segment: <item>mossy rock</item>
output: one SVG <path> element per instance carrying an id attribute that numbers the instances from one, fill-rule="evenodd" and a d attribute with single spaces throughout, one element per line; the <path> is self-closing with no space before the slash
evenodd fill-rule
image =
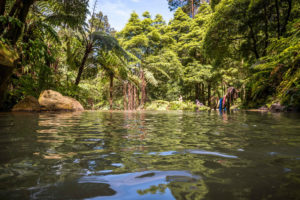
<path id="1" fill-rule="evenodd" d="M 39 98 L 38 101 L 42 108 L 42 110 L 49 111 L 63 111 L 61 110 L 68 111 L 83 111 L 84 109 L 82 105 L 76 100 L 70 97 L 64 96 L 58 92 L 51 90 L 46 90 L 41 93 Z"/>
<path id="2" fill-rule="evenodd" d="M 11 48 L 7 45 L 1 42 L 0 43 L 0 65 L 8 67 L 13 67 L 15 66 L 15 62 L 18 58 L 18 56 L 17 52 L 13 49 Z"/>
<path id="3" fill-rule="evenodd" d="M 26 97 L 15 105 L 12 110 L 14 112 L 26 111 L 29 112 L 37 112 L 41 110 L 41 109 L 40 105 L 38 101 L 35 97 L 32 96 L 28 96 Z"/>

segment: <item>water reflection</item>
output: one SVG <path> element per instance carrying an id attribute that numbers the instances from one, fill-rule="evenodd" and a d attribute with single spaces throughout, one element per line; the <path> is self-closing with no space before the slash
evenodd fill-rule
<path id="1" fill-rule="evenodd" d="M 80 112 L 78 113 L 62 113 L 18 114 L 4 113 L 0 114 L 0 199 L 161 199 L 294 199 L 300 196 L 299 188 L 300 162 L 299 146 L 300 142 L 299 127 L 300 117 L 281 114 L 235 112 L 228 114 L 215 112 L 207 113 L 172 112 Z"/>

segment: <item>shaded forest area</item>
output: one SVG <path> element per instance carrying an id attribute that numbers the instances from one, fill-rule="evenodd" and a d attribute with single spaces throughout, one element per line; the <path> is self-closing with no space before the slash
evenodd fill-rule
<path id="1" fill-rule="evenodd" d="M 152 16 L 147 10 L 141 17 L 133 12 L 124 29 L 118 32 L 111 27 L 107 16 L 95 10 L 96 4 L 89 12 L 87 0 L 0 0 L 0 106 L 2 110 L 8 110 L 23 98 L 29 95 L 36 97 L 44 90 L 51 89 L 75 98 L 87 109 L 119 109 L 130 110 L 147 108 L 153 102 L 160 103 L 176 101 L 181 95 L 184 101 L 192 103 L 197 100 L 209 107 L 214 107 L 219 98 L 225 95 L 228 88 L 233 87 L 240 93 L 236 103 L 242 108 L 256 108 L 278 102 L 290 109 L 300 109 L 300 2 L 295 0 L 168 0 L 170 10 L 175 12 L 173 19 L 167 24 L 161 15 Z"/>

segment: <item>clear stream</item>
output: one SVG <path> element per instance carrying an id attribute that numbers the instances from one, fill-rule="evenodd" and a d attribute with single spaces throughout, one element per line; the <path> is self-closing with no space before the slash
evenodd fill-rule
<path id="1" fill-rule="evenodd" d="M 300 199 L 300 114 L 284 113 L 269 113 L 239 112 L 227 114 L 201 112 L 197 113 L 187 112 L 84 112 L 80 113 L 0 113 L 0 199 L 46 199 L 104 199 L 111 200 L 158 199 L 162 200 L 175 199 L 260 199 Z"/>

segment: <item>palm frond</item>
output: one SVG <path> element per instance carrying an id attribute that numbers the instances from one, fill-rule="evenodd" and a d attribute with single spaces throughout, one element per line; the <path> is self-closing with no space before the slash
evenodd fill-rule
<path id="1" fill-rule="evenodd" d="M 162 68 L 168 66 L 172 65 L 169 63 L 165 63 L 159 62 L 157 63 L 152 63 L 148 65 L 148 69 L 149 68 L 151 69 L 159 72 L 165 76 L 169 79 L 170 79 L 170 77 L 167 72 Z"/>
<path id="2" fill-rule="evenodd" d="M 59 13 L 54 13 L 54 14 L 47 16 L 45 20 L 46 21 L 54 25 L 59 26 L 63 26 L 61 25 L 65 24 L 74 29 L 76 28 L 80 28 L 78 27 L 82 25 L 84 26 L 87 26 L 86 22 L 82 22 L 82 19 L 78 18 L 78 16 L 76 15 L 70 15 Z"/>
<path id="3" fill-rule="evenodd" d="M 158 82 L 154 76 L 152 72 L 147 69 L 144 69 L 144 74 L 147 82 L 154 86 L 157 86 L 158 84 Z"/>
<path id="4" fill-rule="evenodd" d="M 42 29 L 43 29 L 44 34 L 46 34 L 54 41 L 60 44 L 61 44 L 59 37 L 57 33 L 54 28 L 50 25 L 42 21 L 38 21 L 36 22 L 37 24 L 37 28 Z"/>
<path id="5" fill-rule="evenodd" d="M 112 51 L 119 57 L 123 57 L 127 59 L 129 59 L 129 56 L 126 51 L 122 48 L 117 40 L 117 39 L 106 33 L 101 31 L 98 31 L 91 34 L 91 37 L 94 44 L 94 48 L 98 50 L 111 51 Z"/>

